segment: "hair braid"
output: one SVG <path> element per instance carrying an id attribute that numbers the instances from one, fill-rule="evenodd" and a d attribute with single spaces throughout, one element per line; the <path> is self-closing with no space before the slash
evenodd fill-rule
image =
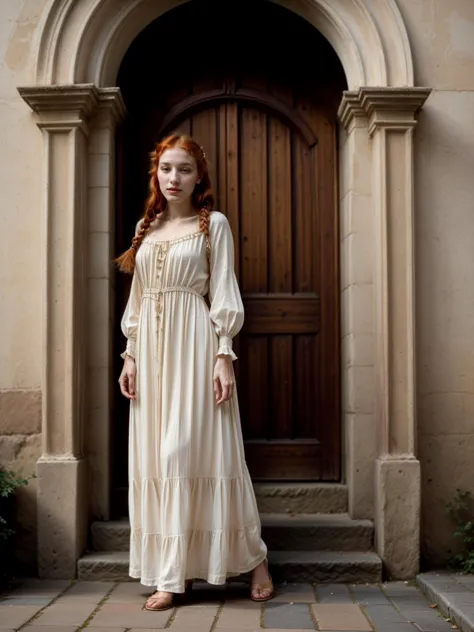
<path id="1" fill-rule="evenodd" d="M 200 210 L 199 217 L 200 231 L 204 233 L 206 242 L 206 247 L 207 257 L 210 262 L 211 255 L 210 236 L 209 232 L 210 214 L 209 207 L 205 204 Z"/>

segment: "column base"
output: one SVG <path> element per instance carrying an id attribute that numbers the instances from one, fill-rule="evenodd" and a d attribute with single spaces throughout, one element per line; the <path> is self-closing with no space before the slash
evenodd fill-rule
<path id="1" fill-rule="evenodd" d="M 67 458 L 41 457 L 37 463 L 38 489 L 38 573 L 41 578 L 69 579 L 76 577 L 78 560 L 86 548 L 88 523 L 87 478 L 87 465 L 85 459 Z"/>
<path id="2" fill-rule="evenodd" d="M 376 464 L 375 484 L 376 507 L 375 516 L 376 549 L 383 562 L 386 573 L 390 579 L 405 580 L 414 578 L 419 570 L 420 546 L 420 521 L 421 481 L 420 462 L 415 459 L 377 459 Z"/>

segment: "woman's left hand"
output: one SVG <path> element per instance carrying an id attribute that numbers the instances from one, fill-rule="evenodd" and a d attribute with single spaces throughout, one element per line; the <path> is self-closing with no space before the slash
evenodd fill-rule
<path id="1" fill-rule="evenodd" d="M 233 394 L 235 380 L 232 359 L 228 356 L 218 356 L 215 364 L 213 380 L 216 399 L 216 404 L 218 405 L 226 401 L 230 400 Z"/>

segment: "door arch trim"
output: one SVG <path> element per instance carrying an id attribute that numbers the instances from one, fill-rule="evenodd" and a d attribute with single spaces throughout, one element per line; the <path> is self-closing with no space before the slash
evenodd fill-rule
<path id="1" fill-rule="evenodd" d="M 206 91 L 192 95 L 182 100 L 178 104 L 171 108 L 160 126 L 158 135 L 160 138 L 174 127 L 177 121 L 206 106 L 222 103 L 227 101 L 253 105 L 277 114 L 295 131 L 300 134 L 311 149 L 318 143 L 317 136 L 303 118 L 294 110 L 271 95 L 255 89 L 243 89 L 231 90 L 223 88 Z"/>

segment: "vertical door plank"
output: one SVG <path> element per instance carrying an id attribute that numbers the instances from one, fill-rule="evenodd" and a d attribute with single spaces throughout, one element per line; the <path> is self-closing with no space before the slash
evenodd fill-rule
<path id="1" fill-rule="evenodd" d="M 268 137 L 269 207 L 268 217 L 269 227 L 269 292 L 292 292 L 292 219 L 291 196 L 291 136 L 288 127 L 273 117 L 269 119 L 268 132 Z"/>
<path id="2" fill-rule="evenodd" d="M 292 176 L 293 186 L 293 199 L 294 205 L 293 209 L 294 225 L 293 241 L 294 247 L 294 268 L 293 275 L 295 292 L 316 292 L 313 262 L 319 257 L 316 246 L 318 237 L 317 233 L 318 227 L 314 221 L 313 210 L 314 182 L 317 174 L 311 172 L 311 150 L 299 136 L 293 135 L 293 172 Z"/>
<path id="3" fill-rule="evenodd" d="M 225 190 L 226 206 L 221 210 L 227 215 L 233 236 L 234 244 L 234 266 L 238 282 L 240 283 L 241 273 L 241 245 L 240 232 L 241 228 L 239 210 L 239 134 L 238 107 L 236 103 L 229 103 L 220 107 L 226 115 L 223 121 L 221 116 L 220 137 L 225 136 L 225 153 L 221 153 L 222 158 L 220 163 L 225 163 Z M 240 358 L 241 344 L 241 337 L 237 336 L 234 342 L 235 354 Z M 240 379 L 241 371 L 239 362 L 236 363 L 236 378 Z"/>
<path id="4" fill-rule="evenodd" d="M 227 153 L 227 104 L 223 103 L 218 107 L 217 122 L 218 129 L 217 140 L 218 158 L 217 165 L 218 179 L 216 185 L 216 204 L 215 208 L 228 216 L 227 207 L 228 206 L 227 199 L 228 162 Z"/>
<path id="5" fill-rule="evenodd" d="M 320 429 L 321 442 L 328 448 L 322 455 L 323 480 L 332 480 L 339 476 L 340 450 L 341 437 L 339 420 L 340 400 L 340 380 L 339 289 L 338 242 L 335 238 L 339 233 L 335 197 L 336 143 L 334 126 L 321 115 L 318 121 L 318 132 L 324 152 L 324 161 L 319 149 L 317 162 L 318 172 L 318 184 L 317 197 L 320 216 L 320 247 L 321 291 L 326 298 L 321 304 L 321 331 L 325 333 L 321 338 L 321 359 L 323 370 L 320 377 L 322 415 L 327 421 Z"/>
<path id="6" fill-rule="evenodd" d="M 267 150 L 266 115 L 258 110 L 244 108 L 241 114 L 240 127 L 241 169 L 240 182 L 241 216 L 241 246 L 242 250 L 241 271 L 241 285 L 244 292 L 264 292 L 268 291 L 267 274 L 268 259 L 267 218 Z"/>
<path id="7" fill-rule="evenodd" d="M 216 108 L 210 108 L 198 113 L 193 116 L 192 133 L 194 140 L 201 145 L 206 155 L 212 187 L 216 186 L 218 182 L 217 177 L 217 113 Z"/>
<path id="8" fill-rule="evenodd" d="M 319 428 L 321 423 L 320 404 L 321 399 L 320 395 L 319 346 L 320 339 L 319 335 L 299 335 L 294 338 L 295 359 L 294 364 L 295 377 L 295 418 L 293 428 L 293 438 L 320 438 Z"/>
<path id="9" fill-rule="evenodd" d="M 226 149 L 224 159 L 226 163 L 226 196 L 227 204 L 224 210 L 228 218 L 233 234 L 235 246 L 235 266 L 237 277 L 240 280 L 240 248 L 241 238 L 240 233 L 241 227 L 239 213 L 239 198 L 240 194 L 239 185 L 239 134 L 238 107 L 236 103 L 229 103 L 225 106 L 226 110 L 225 125 Z"/>
<path id="10" fill-rule="evenodd" d="M 268 379 L 271 386 L 270 390 L 271 412 L 269 423 L 270 437 L 276 439 L 292 439 L 293 399 L 293 339 L 292 335 L 276 335 L 271 337 L 270 342 L 269 374 Z"/>
<path id="11" fill-rule="evenodd" d="M 242 370 L 245 376 L 243 404 L 243 426 L 246 439 L 263 439 L 268 437 L 268 414 L 269 392 L 268 369 L 268 336 L 245 336 L 245 352 L 242 358 L 243 362 Z"/>

